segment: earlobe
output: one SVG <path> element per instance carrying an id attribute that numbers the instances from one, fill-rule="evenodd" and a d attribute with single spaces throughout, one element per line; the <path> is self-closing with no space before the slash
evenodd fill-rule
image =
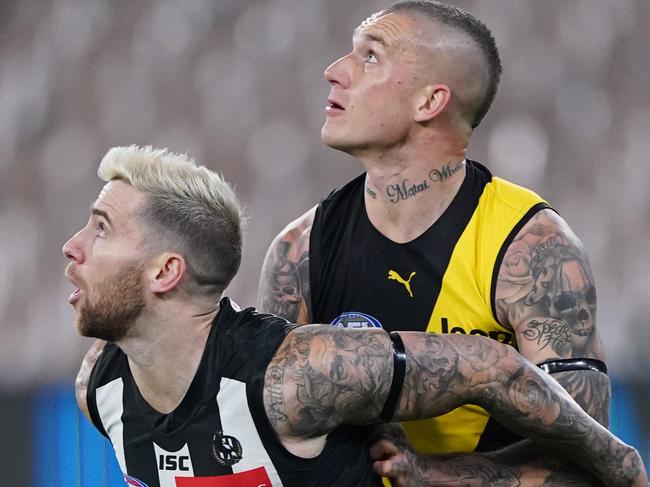
<path id="1" fill-rule="evenodd" d="M 151 286 L 151 291 L 155 293 L 164 293 L 170 291 L 178 285 L 186 269 L 185 261 L 181 255 L 173 253 L 165 253 L 158 258 L 156 267 L 153 269 L 152 276 L 150 280 Z"/>
<path id="2" fill-rule="evenodd" d="M 448 86 L 443 84 L 438 84 L 436 85 L 429 85 L 425 88 L 425 92 L 420 99 L 416 110 L 415 121 L 420 122 L 425 122 L 434 118 L 446 109 L 451 99 L 451 92 Z"/>

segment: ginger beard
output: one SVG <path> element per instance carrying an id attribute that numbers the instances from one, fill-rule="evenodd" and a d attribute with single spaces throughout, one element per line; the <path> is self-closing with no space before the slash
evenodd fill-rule
<path id="1" fill-rule="evenodd" d="M 75 320 L 78 331 L 82 336 L 92 337 L 111 342 L 116 342 L 125 337 L 134 322 L 140 315 L 145 306 L 142 278 L 144 267 L 136 263 L 130 263 L 122 267 L 116 274 L 105 278 L 95 287 L 96 302 L 91 302 L 88 295 L 81 304 Z"/>

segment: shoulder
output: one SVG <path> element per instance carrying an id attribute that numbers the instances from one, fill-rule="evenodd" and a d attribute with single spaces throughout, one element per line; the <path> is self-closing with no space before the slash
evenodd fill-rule
<path id="1" fill-rule="evenodd" d="M 527 302 L 536 302 L 544 297 L 549 299 L 549 292 L 554 291 L 558 293 L 562 291 L 562 272 L 577 262 L 586 273 L 591 274 L 586 253 L 581 242 L 563 218 L 551 209 L 542 209 L 534 214 L 523 224 L 507 247 L 499 271 L 499 278 L 502 284 L 500 292 L 502 299 L 507 292 L 506 283 L 515 282 L 521 296 Z M 509 300 L 518 300 L 511 296 Z"/>
<path id="2" fill-rule="evenodd" d="M 248 354 L 248 348 L 253 354 L 257 353 L 254 349 L 273 348 L 273 344 L 278 345 L 296 325 L 283 318 L 272 314 L 261 312 L 252 307 L 242 309 L 235 303 L 228 298 L 223 298 L 221 304 L 224 313 L 218 317 L 216 324 L 218 328 L 216 335 L 219 341 L 226 339 L 226 345 L 231 353 L 239 353 Z"/>
<path id="3" fill-rule="evenodd" d="M 582 243 L 564 219 L 553 210 L 545 209 L 534 214 L 519 231 L 507 249 L 499 271 L 496 298 L 500 321 L 505 322 L 517 330 L 520 346 L 534 351 L 539 358 L 568 357 L 572 356 L 597 357 L 602 356 L 602 346 L 595 327 L 596 305 L 596 289 L 589 259 Z"/>
<path id="4" fill-rule="evenodd" d="M 316 211 L 315 206 L 303 215 L 286 226 L 270 244 L 263 263 L 258 292 L 258 306 L 262 311 L 270 312 L 283 317 L 293 322 L 305 323 L 309 321 L 309 259 L 310 235 Z"/>
<path id="5" fill-rule="evenodd" d="M 507 180 L 494 176 L 487 186 L 488 191 L 487 195 L 492 199 L 495 204 L 513 208 L 515 211 L 524 208 L 528 208 L 539 203 L 544 204 L 548 207 L 548 203 L 537 193 L 530 189 L 519 185 Z"/>
<path id="6" fill-rule="evenodd" d="M 308 236 L 313 224 L 315 216 L 318 206 L 315 206 L 308 211 L 285 226 L 275 239 L 272 244 L 273 245 L 280 241 L 290 241 L 294 242 L 299 240 L 303 240 Z"/>
<path id="7" fill-rule="evenodd" d="M 102 340 L 96 340 L 86 354 L 83 360 L 78 374 L 75 381 L 75 395 L 78 406 L 87 418 L 92 421 L 88 408 L 87 397 L 88 387 L 92 371 L 96 363 L 103 352 L 106 342 Z"/>

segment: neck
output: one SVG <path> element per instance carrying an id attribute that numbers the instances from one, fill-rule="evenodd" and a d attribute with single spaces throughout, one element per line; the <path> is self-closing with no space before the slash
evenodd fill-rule
<path id="1" fill-rule="evenodd" d="M 454 148 L 453 144 L 433 144 L 429 143 L 415 147 L 403 147 L 389 154 L 384 153 L 374 157 L 359 157 L 367 172 L 365 191 L 365 205 L 371 223 L 384 235 L 395 242 L 402 243 L 415 239 L 430 227 L 442 214 L 452 201 L 464 179 L 466 168 L 464 163 L 465 149 Z"/>
<path id="2" fill-rule="evenodd" d="M 158 310 L 141 317 L 134 325 L 132 333 L 117 344 L 127 356 L 132 375 L 142 396 L 154 409 L 165 414 L 174 410 L 180 403 L 187 392 L 198 368 L 212 324 L 218 310 L 214 309 L 190 309 L 182 303 L 175 306 L 170 302 Z"/>

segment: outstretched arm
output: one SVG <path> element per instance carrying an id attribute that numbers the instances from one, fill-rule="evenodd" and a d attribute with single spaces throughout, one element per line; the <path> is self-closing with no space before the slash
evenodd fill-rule
<path id="1" fill-rule="evenodd" d="M 401 333 L 407 352 L 406 376 L 394 420 L 410 420 L 437 416 L 466 403 L 478 404 L 519 434 L 538 440 L 545 446 L 560 451 L 584 467 L 596 472 L 609 485 L 644 485 L 645 475 L 639 455 L 633 448 L 624 444 L 585 413 L 558 384 L 511 348 L 486 338 L 460 335 L 446 336 L 421 333 Z M 368 424 L 377 422 L 391 386 L 393 368 L 392 345 L 386 333 L 381 330 L 345 330 L 330 326 L 308 325 L 291 331 L 267 368 L 265 379 L 264 402 L 268 418 L 284 444 L 296 454 L 317 453 L 324 443 L 327 433 L 341 424 Z M 309 452 L 301 449 L 306 444 Z"/>
<path id="2" fill-rule="evenodd" d="M 304 324 L 309 322 L 311 305 L 310 300 L 309 271 L 309 239 L 316 208 L 315 206 L 305 214 L 287 226 L 273 241 L 268 250 L 263 265 L 259 285 L 257 308 L 262 312 L 271 313 L 295 323 Z"/>

